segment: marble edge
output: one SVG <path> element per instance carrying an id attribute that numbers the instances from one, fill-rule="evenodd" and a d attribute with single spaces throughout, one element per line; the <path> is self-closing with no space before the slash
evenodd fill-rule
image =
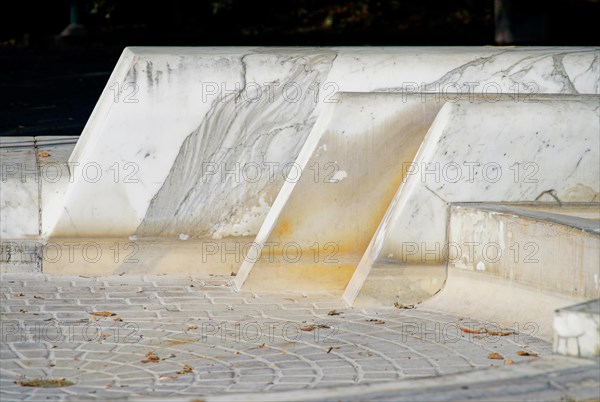
<path id="1" fill-rule="evenodd" d="M 565 215 L 557 213 L 520 208 L 509 204 L 505 205 L 488 205 L 484 204 L 474 205 L 470 205 L 467 203 L 460 203 L 458 204 L 452 204 L 452 208 L 468 209 L 492 212 L 502 214 L 531 219 L 543 223 L 551 223 L 564 226 L 575 229 L 598 236 L 600 236 L 600 222 L 594 219 L 590 219 L 573 216 Z"/>
<path id="2" fill-rule="evenodd" d="M 600 51 L 600 47 L 590 46 L 516 46 L 512 47 L 496 46 L 379 46 L 370 47 L 350 46 L 323 47 L 313 46 L 216 46 L 127 46 L 124 51 L 129 51 L 137 56 L 162 55 L 186 56 L 193 55 L 238 55 L 251 53 L 260 54 L 275 54 L 295 52 L 323 52 L 334 51 L 340 54 L 357 54 L 362 55 L 385 54 L 390 53 L 408 56 L 431 55 L 450 52 L 455 55 L 460 54 L 472 56 L 479 54 L 485 55 L 516 52 L 521 53 L 554 53 Z"/>
<path id="3" fill-rule="evenodd" d="M 571 313 L 580 314 L 588 314 L 593 313 L 600 314 L 600 298 L 591 299 L 586 301 L 561 308 L 555 310 L 555 314 Z"/>

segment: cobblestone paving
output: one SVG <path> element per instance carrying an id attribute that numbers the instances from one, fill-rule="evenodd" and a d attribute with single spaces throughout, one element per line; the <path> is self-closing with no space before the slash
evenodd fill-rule
<path id="1" fill-rule="evenodd" d="M 234 292 L 229 288 L 227 278 L 151 277 L 118 276 L 101 278 L 51 277 L 39 274 L 6 274 L 1 277 L 1 299 L 0 400 L 67 400 L 154 397 L 199 397 L 225 393 L 290 390 L 381 382 L 449 374 L 502 365 L 510 358 L 515 364 L 537 358 L 517 355 L 517 351 L 528 351 L 543 356 L 551 353 L 551 345 L 527 334 L 533 329 L 525 327 L 507 336 L 465 332 L 460 328 L 501 330 L 490 323 L 479 323 L 419 309 L 384 307 L 365 310 L 346 308 L 337 294 L 260 293 Z M 26 387 L 18 384 L 29 379 L 62 379 L 70 380 L 74 385 L 57 388 Z M 502 359 L 488 359 L 489 353 L 499 353 Z"/>
<path id="2" fill-rule="evenodd" d="M 459 401 L 470 400 L 496 402 L 505 401 L 562 401 L 566 402 L 585 401 L 597 402 L 600 397 L 600 365 L 578 367 L 535 376 L 528 376 L 521 378 L 515 378 L 508 381 L 485 381 L 474 384 L 466 385 L 457 384 L 449 386 L 425 389 L 416 389 L 408 391 L 383 392 L 370 394 L 366 396 L 344 398 L 344 401 L 384 401 L 405 402 L 424 401 L 432 402 L 439 401 Z M 322 399 L 322 401 L 339 401 L 339 398 L 333 399 Z"/>

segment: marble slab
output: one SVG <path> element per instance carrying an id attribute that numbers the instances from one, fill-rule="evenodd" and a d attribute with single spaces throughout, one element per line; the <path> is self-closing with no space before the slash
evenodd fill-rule
<path id="1" fill-rule="evenodd" d="M 447 230 L 448 206 L 453 203 L 466 202 L 543 202 L 552 203 L 573 202 L 598 202 L 600 189 L 600 127 L 598 96 L 591 96 L 565 99 L 550 96 L 529 99 L 526 103 L 505 99 L 492 102 L 486 100 L 447 102 L 434 121 L 414 161 L 406 167 L 408 172 L 350 282 L 344 294 L 345 301 L 353 303 L 374 265 L 383 263 L 387 266 L 446 264 L 447 256 Z"/>
<path id="2" fill-rule="evenodd" d="M 0 239 L 4 240 L 11 239 L 25 239 L 38 238 L 40 233 L 40 220 L 39 216 L 40 206 L 39 182 L 36 158 L 37 158 L 33 137 L 17 137 L 9 140 L 4 138 L 0 146 Z"/>
<path id="3" fill-rule="evenodd" d="M 343 290 L 371 239 L 405 173 L 402 168 L 404 164 L 412 161 L 430 125 L 444 102 L 432 100 L 423 102 L 420 96 L 384 93 L 338 93 L 337 103 L 328 104 L 321 114 L 294 164 L 296 172 L 283 185 L 266 219 L 235 280 L 236 287 L 248 290 L 302 289 L 333 289 Z"/>
<path id="4" fill-rule="evenodd" d="M 70 136 L 53 136 L 51 137 L 0 137 L 0 178 L 1 182 L 0 201 L 0 237 L 4 240 L 27 239 L 31 240 L 40 238 L 40 234 L 46 221 L 43 217 L 45 212 L 60 209 L 63 199 L 63 195 L 70 178 L 67 162 L 78 137 Z"/>
<path id="5" fill-rule="evenodd" d="M 78 137 L 68 136 L 54 136 L 50 137 L 0 137 L 0 272 L 40 272 L 44 253 L 44 242 L 40 235 L 43 228 L 45 211 L 50 211 L 60 207 L 70 176 L 67 164 L 68 158 Z"/>
<path id="6" fill-rule="evenodd" d="M 103 236 L 156 236 L 176 238 L 181 235 L 215 240 L 233 236 L 255 237 L 285 179 L 285 166 L 296 158 L 324 104 L 332 101 L 338 91 L 373 92 L 429 92 L 451 97 L 453 93 L 512 93 L 526 98 L 533 93 L 598 93 L 598 48 L 525 48 L 503 49 L 483 47 L 470 48 L 127 48 L 118 63 L 70 159 L 81 171 L 68 186 L 61 207 L 53 211 L 43 234 L 50 237 Z M 262 170 L 258 180 L 248 179 L 244 168 L 258 165 Z"/>

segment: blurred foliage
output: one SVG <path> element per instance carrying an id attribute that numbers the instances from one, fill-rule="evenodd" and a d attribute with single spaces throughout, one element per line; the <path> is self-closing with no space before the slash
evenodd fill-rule
<path id="1" fill-rule="evenodd" d="M 80 21 L 86 26 L 91 42 L 118 46 L 133 44 L 144 45 L 238 45 L 439 45 L 473 45 L 494 44 L 494 0 L 277 0 L 209 0 L 153 2 L 138 0 L 74 0 L 79 6 Z M 25 33 L 33 37 L 57 34 L 69 23 L 71 0 L 56 0 L 49 2 L 22 0 L 13 4 L 13 13 L 0 12 L 0 15 L 17 17 L 0 21 L 0 42 L 10 40 L 18 42 Z M 539 2 L 549 14 L 550 21 L 555 27 L 547 39 L 557 44 L 567 43 L 574 38 L 587 43 L 594 41 L 592 33 L 597 30 L 598 0 L 571 0 L 567 2 Z M 531 0 L 512 0 L 522 2 Z"/>

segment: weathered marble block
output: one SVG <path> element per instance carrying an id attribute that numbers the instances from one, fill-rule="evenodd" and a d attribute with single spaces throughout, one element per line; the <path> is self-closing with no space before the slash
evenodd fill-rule
<path id="1" fill-rule="evenodd" d="M 323 103 L 332 102 L 337 91 L 374 92 L 406 91 L 444 94 L 449 97 L 454 93 L 508 93 L 526 97 L 533 93 L 598 93 L 598 50 L 593 48 L 527 48 L 501 49 L 482 48 L 129 48 L 124 51 L 70 159 L 81 171 L 68 186 L 62 205 L 53 211 L 44 235 L 53 237 L 102 236 L 158 236 L 176 238 L 180 235 L 216 239 L 234 236 L 255 236 L 284 181 L 286 165 L 294 161 L 319 114 Z M 262 169 L 258 180 L 248 180 L 245 169 L 257 165 Z"/>

